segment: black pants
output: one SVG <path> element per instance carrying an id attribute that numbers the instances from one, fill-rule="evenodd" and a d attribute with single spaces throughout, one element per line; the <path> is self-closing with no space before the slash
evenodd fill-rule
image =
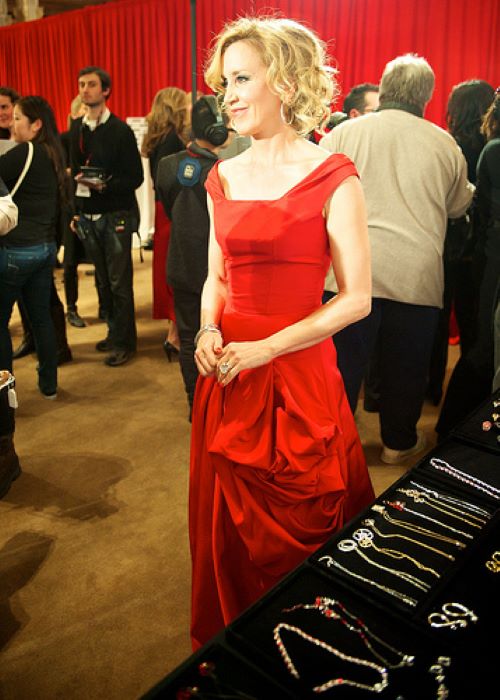
<path id="1" fill-rule="evenodd" d="M 65 318 L 63 305 L 59 297 L 54 281 L 52 279 L 52 285 L 50 295 L 50 310 L 56 338 L 58 352 L 64 351 L 69 347 L 67 339 Z M 18 306 L 22 322 L 24 339 L 29 342 L 33 340 L 33 332 L 27 309 L 21 296 L 18 300 Z"/>
<path id="2" fill-rule="evenodd" d="M 200 316 L 201 294 L 199 294 L 173 287 L 174 307 L 180 342 L 180 351 L 179 358 L 181 370 L 190 408 L 192 408 L 198 372 L 194 358 L 195 347 L 194 342 L 195 336 L 200 326 Z"/>
<path id="3" fill-rule="evenodd" d="M 136 228 L 136 218 L 134 212 L 121 212 L 105 213 L 95 222 L 81 215 L 78 224 L 79 234 L 82 238 L 86 253 L 95 266 L 96 278 L 103 310 L 108 327 L 108 336 L 115 350 L 135 351 L 137 342 L 133 289 L 133 270 L 131 254 L 131 245 L 133 232 Z"/>
<path id="4" fill-rule="evenodd" d="M 473 347 L 466 353 L 462 354 L 451 376 L 436 429 L 440 436 L 444 437 L 454 427 L 491 394 L 494 374 L 494 336 L 493 332 L 494 316 L 500 296 L 500 224 L 488 230 L 488 243 L 486 249 L 486 255 L 479 295 L 476 338 Z"/>
<path id="5" fill-rule="evenodd" d="M 429 363 L 439 311 L 437 308 L 402 303 L 374 297 L 370 316 L 349 326 L 335 335 L 334 340 L 337 351 L 339 369 L 343 377 L 351 410 L 355 410 L 361 385 L 377 342 L 380 351 L 378 364 L 380 375 L 380 420 L 382 441 L 387 447 L 398 450 L 410 449 L 417 441 L 416 425 L 420 417 L 426 389 Z"/>

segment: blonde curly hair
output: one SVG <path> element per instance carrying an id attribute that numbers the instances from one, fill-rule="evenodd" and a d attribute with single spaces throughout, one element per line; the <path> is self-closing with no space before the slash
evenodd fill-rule
<path id="1" fill-rule="evenodd" d="M 224 95 L 223 62 L 225 51 L 233 44 L 239 41 L 244 41 L 251 45 L 259 54 L 267 70 L 267 83 L 271 91 L 279 96 L 284 106 L 285 117 L 288 124 L 300 135 L 305 135 L 316 129 L 320 131 L 330 114 L 330 104 L 339 91 L 335 79 L 336 70 L 326 65 L 326 56 L 325 45 L 313 31 L 293 20 L 271 17 L 258 18 L 244 17 L 227 24 L 214 41 L 205 72 L 205 81 L 219 96 L 222 101 Z"/>
<path id="2" fill-rule="evenodd" d="M 190 129 L 190 111 L 189 107 L 190 97 L 184 90 L 174 87 L 168 87 L 160 90 L 155 95 L 150 112 L 146 118 L 148 130 L 143 139 L 141 151 L 143 156 L 148 157 L 165 136 L 173 130 L 183 142 L 187 142 Z"/>

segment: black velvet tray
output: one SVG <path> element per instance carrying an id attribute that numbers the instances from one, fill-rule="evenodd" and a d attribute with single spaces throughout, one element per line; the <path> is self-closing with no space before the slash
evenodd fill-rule
<path id="1" fill-rule="evenodd" d="M 497 552 L 497 560 L 500 564 L 500 521 L 497 517 L 496 523 L 458 573 L 432 602 L 428 607 L 419 614 L 419 621 L 436 641 L 443 642 L 453 648 L 453 656 L 463 660 L 464 671 L 462 682 L 462 697 L 467 698 L 483 697 L 482 692 L 488 684 L 485 679 L 491 678 L 498 662 L 498 645 L 496 640 L 500 623 L 500 600 L 499 596 L 500 572 L 495 572 L 487 568 L 486 563 L 492 560 L 492 555 Z M 443 605 L 452 602 L 464 606 L 478 617 L 477 621 L 472 621 L 468 615 L 458 616 L 448 616 L 448 620 L 464 620 L 467 624 L 453 629 L 449 626 L 431 627 L 428 620 L 428 615 L 435 612 L 444 613 Z M 446 620 L 436 620 L 440 623 Z"/>
<path id="2" fill-rule="evenodd" d="M 286 610 L 300 603 L 312 604 L 318 596 L 338 599 L 355 616 L 362 619 L 372 632 L 402 652 L 415 656 L 414 666 L 388 670 L 389 686 L 376 696 L 384 699 L 419 700 L 436 697 L 437 683 L 428 670 L 440 655 L 448 655 L 447 644 L 434 644 L 429 636 L 403 618 L 393 615 L 383 608 L 375 606 L 344 586 L 341 581 L 336 581 L 304 564 L 262 600 L 234 622 L 228 629 L 228 638 L 240 650 L 292 692 L 296 698 L 305 699 L 323 695 L 312 688 L 338 677 L 372 685 L 380 679 L 379 672 L 339 658 L 334 654 L 301 637 L 294 631 L 280 629 L 281 638 L 300 676 L 296 678 L 289 672 L 273 636 L 273 631 L 278 624 L 286 623 L 351 656 L 381 663 L 366 647 L 360 638 L 339 621 L 327 617 L 316 610 Z M 369 697 L 372 693 L 363 689 L 344 685 L 326 690 L 323 697 L 355 698 Z M 399 658 L 374 641 L 375 646 L 390 663 Z M 453 663 L 447 675 L 447 685 L 453 686 Z"/>
<path id="3" fill-rule="evenodd" d="M 497 390 L 489 399 L 485 401 L 451 431 L 451 436 L 477 447 L 488 450 L 495 454 L 500 455 L 500 443 L 497 439 L 500 433 L 495 427 L 486 432 L 482 430 L 482 425 L 483 421 L 492 421 L 491 416 L 493 412 L 500 413 L 500 406 L 496 408 L 493 407 L 493 401 L 500 399 L 500 390 Z"/>
<path id="4" fill-rule="evenodd" d="M 222 634 L 212 644 L 206 645 L 197 653 L 192 656 L 145 695 L 142 700 L 157 698 L 177 700 L 187 700 L 191 698 L 200 700 L 222 698 L 226 700 L 260 700 L 264 698 L 272 698 L 278 700 L 292 700 L 295 696 L 281 687 L 271 678 L 242 656 L 224 644 Z M 213 665 L 213 673 L 216 678 L 200 673 L 200 665 L 205 663 Z"/>

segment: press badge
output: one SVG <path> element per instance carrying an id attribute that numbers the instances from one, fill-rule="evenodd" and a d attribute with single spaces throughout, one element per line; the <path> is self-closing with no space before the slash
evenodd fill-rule
<path id="1" fill-rule="evenodd" d="M 17 409 L 18 408 L 18 404 L 17 395 L 15 389 L 11 387 L 12 388 L 9 388 L 7 393 L 8 397 L 8 401 L 9 407 L 13 409 Z"/>
<path id="2" fill-rule="evenodd" d="M 82 183 L 79 182 L 76 189 L 75 196 L 80 197 L 84 197 L 88 198 L 91 197 L 91 193 L 90 188 Z"/>

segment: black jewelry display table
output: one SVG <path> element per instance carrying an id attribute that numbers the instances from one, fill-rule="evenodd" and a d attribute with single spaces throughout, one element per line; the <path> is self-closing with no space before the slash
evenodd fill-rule
<path id="1" fill-rule="evenodd" d="M 487 689 L 495 688 L 497 655 L 496 633 L 500 622 L 500 462 L 496 430 L 482 431 L 482 423 L 500 410 L 492 404 L 499 399 L 499 391 L 456 428 L 452 437 L 435 448 L 312 556 L 211 641 L 147 693 L 145 698 L 252 700 L 326 698 L 367 698 L 373 695 L 390 700 L 463 699 L 493 697 Z"/>

